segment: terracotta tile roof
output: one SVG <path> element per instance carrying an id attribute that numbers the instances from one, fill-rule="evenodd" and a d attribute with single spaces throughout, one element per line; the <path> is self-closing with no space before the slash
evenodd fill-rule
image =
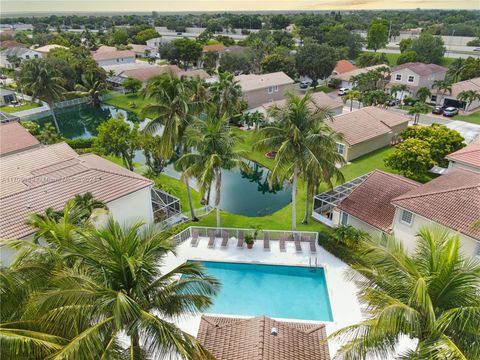
<path id="1" fill-rule="evenodd" d="M 39 146 L 40 142 L 23 127 L 20 123 L 16 121 L 5 123 L 0 124 L 0 156 L 3 156 L 14 153 L 34 147 Z"/>
<path id="2" fill-rule="evenodd" d="M 103 45 L 99 47 L 96 51 L 98 54 L 98 52 L 102 52 L 109 51 L 107 52 L 115 51 L 117 50 L 115 46 L 109 46 Z"/>
<path id="3" fill-rule="evenodd" d="M 165 65 L 163 66 L 153 65 L 149 67 L 138 68 L 136 69 L 124 70 L 119 76 L 125 77 L 129 77 L 137 79 L 143 82 L 147 81 L 156 76 L 166 73 L 172 72 L 173 74 L 177 74 L 181 72 L 178 66 L 172 65 Z"/>
<path id="4" fill-rule="evenodd" d="M 197 338 L 200 343 L 215 356 L 217 360 L 330 360 L 328 346 L 326 339 L 325 324 L 315 324 L 280 322 L 263 316 L 247 319 L 208 316 L 202 315 L 199 331 Z M 276 328 L 278 332 L 276 336 L 272 334 L 272 328 Z"/>
<path id="5" fill-rule="evenodd" d="M 336 65 L 334 69 L 334 73 L 339 74 L 340 74 L 358 69 L 357 66 L 356 66 L 349 61 L 347 60 L 339 60 Z"/>
<path id="6" fill-rule="evenodd" d="M 342 73 L 334 76 L 334 77 L 343 81 L 349 82 L 352 76 L 356 76 L 382 67 L 388 67 L 387 65 L 381 64 L 379 65 L 375 65 L 363 68 L 358 68 L 354 70 Z"/>
<path id="7" fill-rule="evenodd" d="M 454 169 L 441 176 L 405 194 L 398 197 L 393 200 L 393 205 L 398 206 L 451 229 L 459 232 L 478 240 L 480 240 L 480 229 L 476 229 L 472 226 L 474 222 L 480 220 L 480 173 L 475 172 L 462 169 Z"/>
<path id="8" fill-rule="evenodd" d="M 317 106 L 322 107 L 328 107 L 334 109 L 339 107 L 343 107 L 343 103 L 335 98 L 331 97 L 327 94 L 323 92 L 316 92 L 312 94 L 312 100 Z M 266 111 L 273 106 L 282 107 L 286 106 L 287 102 L 286 98 L 281 100 L 279 100 L 262 104 L 262 106 Z"/>
<path id="9" fill-rule="evenodd" d="M 223 44 L 211 44 L 209 45 L 204 45 L 202 49 L 203 54 L 204 53 L 209 52 L 216 52 L 221 53 L 225 52 L 226 48 Z"/>
<path id="10" fill-rule="evenodd" d="M 0 41 L 0 47 L 2 48 L 19 47 L 24 47 L 26 48 L 27 46 L 23 44 L 13 40 L 3 40 L 5 41 Z"/>
<path id="11" fill-rule="evenodd" d="M 479 77 L 459 82 L 452 84 L 452 92 L 451 94 L 447 93 L 446 96 L 450 96 L 457 97 L 462 91 L 466 91 L 471 90 L 480 92 L 480 77 Z"/>
<path id="12" fill-rule="evenodd" d="M 153 50 L 153 48 L 147 45 L 139 44 L 128 44 L 127 46 L 131 48 L 131 52 L 132 51 L 136 53 L 143 53 L 147 50 Z"/>
<path id="13" fill-rule="evenodd" d="M 123 58 L 128 58 L 135 57 L 135 53 L 133 51 L 127 50 L 115 50 L 113 51 L 99 51 L 95 52 L 92 56 L 93 60 L 97 61 L 108 60 Z"/>
<path id="14" fill-rule="evenodd" d="M 90 192 L 98 199 L 107 202 L 117 199 L 151 185 L 150 180 L 112 163 L 94 154 L 88 154 L 79 156 L 67 145 L 63 143 L 28 151 L 2 158 L 0 175 L 1 179 L 0 212 L 0 237 L 5 239 L 22 238 L 29 235 L 33 232 L 31 227 L 25 224 L 26 217 L 32 213 L 42 212 L 49 207 L 60 209 L 75 195 Z"/>
<path id="15" fill-rule="evenodd" d="M 381 135 L 386 134 L 392 131 L 391 127 L 402 124 L 408 124 L 409 117 L 395 112 L 371 106 L 333 117 L 333 121 L 327 121 L 326 124 L 337 132 L 343 134 L 345 142 L 350 145 L 354 145 L 377 137 Z"/>
<path id="16" fill-rule="evenodd" d="M 203 80 L 211 78 L 211 74 L 210 76 L 205 70 L 201 69 L 198 69 L 194 70 L 190 70 L 184 71 L 184 70 L 177 73 L 178 76 L 181 77 L 191 78 L 199 76 L 198 77 Z"/>
<path id="17" fill-rule="evenodd" d="M 391 73 L 404 69 L 408 69 L 417 74 L 421 76 L 442 72 L 446 72 L 448 69 L 444 67 L 434 64 L 427 64 L 419 62 L 409 62 L 411 63 L 407 63 L 396 66 L 391 69 Z"/>
<path id="18" fill-rule="evenodd" d="M 391 203 L 393 199 L 414 189 L 421 185 L 421 184 L 406 178 L 402 176 L 384 172 L 379 170 L 375 170 L 345 198 L 339 203 L 338 208 L 343 211 L 384 232 L 391 232 L 395 213 L 395 208 Z"/>
<path id="19" fill-rule="evenodd" d="M 446 158 L 451 161 L 459 162 L 480 168 L 480 143 L 473 143 L 453 153 L 449 154 Z"/>
<path id="20" fill-rule="evenodd" d="M 271 86 L 278 86 L 290 84 L 294 84 L 294 80 L 287 75 L 283 72 L 274 72 L 276 73 L 260 74 L 261 75 L 253 74 L 248 74 L 236 76 L 235 78 L 239 83 L 242 88 L 243 92 L 251 91 L 261 89 L 267 88 Z"/>

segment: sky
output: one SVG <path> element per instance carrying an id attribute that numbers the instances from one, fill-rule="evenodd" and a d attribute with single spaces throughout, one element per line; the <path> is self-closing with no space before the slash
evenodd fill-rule
<path id="1" fill-rule="evenodd" d="M 170 12 L 227 11 L 253 11 L 286 10 L 306 11 L 311 10 L 327 10 L 394 9 L 437 8 L 450 9 L 480 9 L 480 0 L 343 0 L 218 0 L 0 0 L 0 13 L 5 15 L 9 13 L 28 13 L 41 12 L 50 13 L 73 12 L 144 12 L 159 11 Z"/>

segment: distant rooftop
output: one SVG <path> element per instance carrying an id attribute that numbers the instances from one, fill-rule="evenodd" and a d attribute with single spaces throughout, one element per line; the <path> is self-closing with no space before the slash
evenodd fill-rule
<path id="1" fill-rule="evenodd" d="M 403 69 L 408 69 L 417 74 L 421 76 L 429 75 L 432 74 L 440 72 L 446 72 L 448 69 L 444 67 L 434 64 L 427 64 L 419 62 L 410 62 L 393 67 L 391 70 L 392 73 Z"/>
<path id="2" fill-rule="evenodd" d="M 32 135 L 17 121 L 9 121 L 11 122 L 0 123 L 0 156 L 5 156 L 14 153 L 40 145 L 40 142 Z"/>
<path id="3" fill-rule="evenodd" d="M 453 161 L 469 165 L 480 168 L 480 142 L 478 143 L 473 143 L 457 151 L 446 156 L 449 161 Z"/>
<path id="4" fill-rule="evenodd" d="M 259 75 L 255 74 L 251 74 L 239 75 L 234 78 L 238 81 L 244 92 L 249 91 L 260 89 L 267 88 L 271 86 L 278 86 L 290 84 L 294 84 L 294 80 L 287 75 L 283 72 L 274 72 L 276 73 L 261 74 Z"/>
<path id="5" fill-rule="evenodd" d="M 95 52 L 92 56 L 95 61 L 110 60 L 122 58 L 128 58 L 135 57 L 135 53 L 133 51 L 127 50 L 116 50 L 112 51 L 100 51 Z"/>

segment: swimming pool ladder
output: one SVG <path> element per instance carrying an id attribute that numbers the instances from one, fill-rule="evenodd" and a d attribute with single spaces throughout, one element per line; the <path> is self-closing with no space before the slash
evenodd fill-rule
<path id="1" fill-rule="evenodd" d="M 316 269 L 318 266 L 318 258 L 316 257 L 313 258 L 311 255 L 309 258 L 309 267 L 310 271 L 316 271 Z"/>

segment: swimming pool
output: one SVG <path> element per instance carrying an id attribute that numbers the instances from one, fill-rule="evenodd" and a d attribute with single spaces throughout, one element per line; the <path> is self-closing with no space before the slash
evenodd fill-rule
<path id="1" fill-rule="evenodd" d="M 313 271 L 307 267 L 219 262 L 202 261 L 207 273 L 221 281 L 222 287 L 213 304 L 206 312 L 216 314 L 251 316 L 264 315 L 275 318 L 324 321 L 332 321 L 333 319 L 324 269 L 319 267 Z"/>

